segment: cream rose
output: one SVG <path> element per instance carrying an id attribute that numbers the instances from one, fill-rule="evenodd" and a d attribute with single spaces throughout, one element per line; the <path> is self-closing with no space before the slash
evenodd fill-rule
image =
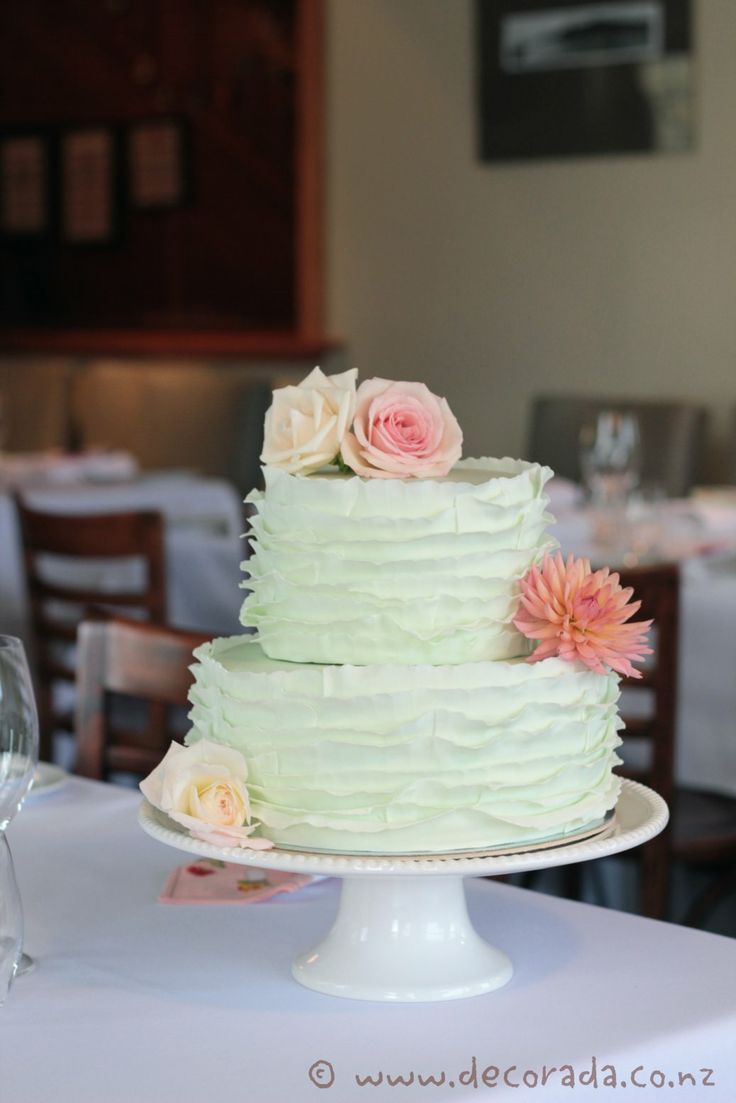
<path id="1" fill-rule="evenodd" d="M 239 846 L 265 850 L 273 845 L 270 840 L 251 837 L 257 825 L 251 822 L 249 797 L 246 786 L 247 766 L 243 755 L 239 752 L 208 740 L 201 740 L 188 748 L 172 742 L 162 762 L 140 784 L 141 791 L 151 804 L 185 827 L 192 836 L 222 847 Z"/>
<path id="2" fill-rule="evenodd" d="M 355 412 L 357 369 L 327 377 L 317 366 L 299 385 L 279 388 L 274 391 L 272 404 L 266 415 L 264 433 L 264 445 L 261 457 L 263 463 L 283 469 L 293 474 L 308 475 L 335 461 Z"/>
<path id="3" fill-rule="evenodd" d="M 423 478 L 445 476 L 461 456 L 462 432 L 445 399 L 434 395 L 423 383 L 407 382 L 393 382 L 377 378 L 364 381 L 357 391 L 355 416 L 352 431 L 347 433 L 342 445 L 342 459 L 357 474 L 364 477 L 408 477 Z"/>

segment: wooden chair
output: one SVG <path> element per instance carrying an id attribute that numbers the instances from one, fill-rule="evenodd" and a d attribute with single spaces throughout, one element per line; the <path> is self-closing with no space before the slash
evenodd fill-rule
<path id="1" fill-rule="evenodd" d="M 160 514 L 150 511 L 76 515 L 47 513 L 31 508 L 16 496 L 31 615 L 41 731 L 41 757 L 51 756 L 53 732 L 73 729 L 70 711 L 54 703 L 54 688 L 58 685 L 74 685 L 74 645 L 78 624 L 91 608 L 98 606 L 134 609 L 147 619 L 163 622 L 166 618 L 166 591 L 163 520 Z M 145 579 L 139 589 L 109 591 L 91 586 L 62 582 L 63 575 L 49 576 L 48 556 L 80 562 L 92 560 L 137 559 L 145 562 Z"/>
<path id="2" fill-rule="evenodd" d="M 167 706 L 184 706 L 192 677 L 189 670 L 193 650 L 211 637 L 162 626 L 115 618 L 85 621 L 78 628 L 78 670 L 75 725 L 77 749 L 76 772 L 86 777 L 104 781 L 114 771 L 144 775 L 150 772 L 163 757 L 173 733 L 166 722 L 140 730 L 120 730 L 111 723 L 110 712 L 111 694 L 142 700 L 155 705 L 154 716 L 164 719 Z"/>
<path id="3" fill-rule="evenodd" d="M 622 711 L 627 727 L 623 733 L 624 749 L 628 740 L 641 740 L 648 753 L 648 762 L 638 770 L 625 766 L 621 773 L 651 786 L 667 801 L 672 816 L 667 831 L 629 856 L 639 859 L 641 871 L 641 912 L 653 918 L 664 918 L 668 913 L 668 900 L 672 869 L 676 861 L 690 868 L 704 868 L 717 872 L 725 870 L 725 876 L 711 883 L 694 900 L 683 919 L 687 925 L 700 925 L 724 893 L 730 891 L 736 860 L 736 799 L 676 785 L 675 776 L 675 739 L 678 671 L 679 609 L 679 570 L 674 564 L 621 572 L 621 583 L 632 587 L 643 605 L 637 619 L 653 618 L 655 622 L 653 662 L 646 667 L 641 680 L 626 680 Z M 644 716 L 631 710 L 635 695 L 649 694 L 649 712 Z"/>
<path id="4" fill-rule="evenodd" d="M 642 467 L 642 482 L 662 487 L 670 497 L 685 496 L 698 479 L 701 470 L 708 415 L 703 406 L 680 401 L 661 401 L 567 394 L 563 395 L 539 395 L 532 400 L 527 454 L 538 462 L 549 465 L 559 475 L 580 483 L 580 434 L 583 426 L 593 423 L 601 411 L 610 410 L 635 415 L 641 427 Z"/>

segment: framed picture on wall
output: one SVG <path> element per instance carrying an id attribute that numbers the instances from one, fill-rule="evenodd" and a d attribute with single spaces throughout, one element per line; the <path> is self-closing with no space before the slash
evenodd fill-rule
<path id="1" fill-rule="evenodd" d="M 64 243 L 76 245 L 106 245 L 114 242 L 119 230 L 119 192 L 118 188 L 119 162 L 116 133 L 112 127 L 96 126 L 65 131 L 61 136 L 59 146 L 60 182 L 60 235 Z"/>
<path id="2" fill-rule="evenodd" d="M 0 135 L 0 233 L 3 237 L 20 239 L 42 237 L 48 233 L 51 221 L 50 172 L 50 145 L 45 135 L 35 132 Z"/>
<path id="3" fill-rule="evenodd" d="M 173 208 L 185 201 L 187 189 L 187 171 L 186 129 L 180 120 L 159 118 L 140 121 L 129 126 L 127 144 L 128 192 L 132 207 L 147 210 Z"/>
<path id="4" fill-rule="evenodd" d="M 695 135 L 694 50 L 691 26 L 691 0 L 476 0 L 477 88 L 479 153 L 482 161 L 531 160 L 606 154 L 686 152 L 694 146 Z"/>

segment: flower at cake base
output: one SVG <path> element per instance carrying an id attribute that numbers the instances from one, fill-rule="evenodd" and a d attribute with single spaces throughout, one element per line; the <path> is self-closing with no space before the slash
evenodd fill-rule
<path id="1" fill-rule="evenodd" d="M 462 454 L 462 431 L 446 400 L 435 395 L 421 382 L 393 382 L 377 378 L 364 381 L 357 390 L 355 416 L 351 432 L 347 433 L 342 443 L 342 460 L 359 476 L 388 478 L 405 477 L 424 478 L 445 476 Z"/>
<path id="2" fill-rule="evenodd" d="M 258 824 L 251 823 L 249 798 L 246 786 L 247 766 L 244 757 L 237 751 L 207 740 L 202 740 L 188 748 L 172 742 L 162 762 L 140 784 L 141 791 L 150 803 L 186 828 L 192 836 L 218 847 L 239 847 L 255 849 L 268 849 L 274 844 L 269 840 L 251 836 Z"/>
<path id="3" fill-rule="evenodd" d="M 264 447 L 260 458 L 264 464 L 281 468 L 292 474 L 308 475 L 335 461 L 353 417 L 355 408 L 357 369 L 327 377 L 317 366 L 299 385 L 279 388 L 274 391 L 272 404 L 266 414 L 264 430 Z"/>
<path id="4" fill-rule="evenodd" d="M 621 587 L 618 575 L 605 568 L 592 572 L 589 561 L 569 556 L 566 563 L 559 552 L 553 557 L 547 552 L 541 566 L 532 566 L 522 581 L 520 608 L 512 623 L 527 638 L 538 641 L 538 645 L 528 660 L 534 662 L 555 656 L 570 661 L 579 660 L 596 672 L 605 673 L 605 665 L 626 677 L 641 678 L 631 664 L 652 652 L 647 646 L 647 633 L 653 621 L 626 623 L 639 609 L 642 602 L 630 602 L 634 589 Z"/>

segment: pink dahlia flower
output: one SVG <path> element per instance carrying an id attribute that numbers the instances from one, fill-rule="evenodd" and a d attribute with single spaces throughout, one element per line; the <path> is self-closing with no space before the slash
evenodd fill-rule
<path id="1" fill-rule="evenodd" d="M 579 660 L 596 672 L 605 673 L 604 663 L 622 675 L 637 678 L 642 676 L 631 664 L 652 652 L 647 646 L 647 633 L 653 621 L 625 623 L 640 609 L 641 601 L 629 602 L 634 590 L 621 587 L 618 574 L 609 572 L 608 568 L 592 571 L 588 560 L 569 557 L 565 563 L 559 551 L 554 557 L 547 553 L 540 567 L 532 566 L 521 583 L 521 606 L 512 623 L 525 637 L 539 641 L 528 661 L 537 661 L 554 656 L 570 661 Z"/>

